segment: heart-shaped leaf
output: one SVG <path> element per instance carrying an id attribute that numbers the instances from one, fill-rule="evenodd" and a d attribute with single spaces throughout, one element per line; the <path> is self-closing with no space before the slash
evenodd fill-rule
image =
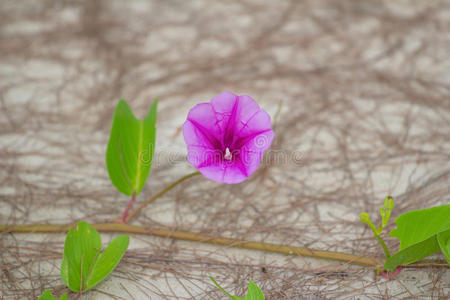
<path id="1" fill-rule="evenodd" d="M 53 296 L 49 289 L 48 289 L 37 299 L 40 300 L 68 300 L 68 297 L 66 293 L 63 294 L 59 299 Z"/>
<path id="2" fill-rule="evenodd" d="M 243 297 L 233 296 L 227 292 L 217 283 L 213 277 L 210 277 L 211 281 L 226 295 L 231 299 L 234 300 L 264 300 L 265 298 L 263 293 L 259 287 L 251 280 L 249 281 L 248 290 L 247 294 Z"/>
<path id="3" fill-rule="evenodd" d="M 157 100 L 154 101 L 146 117 L 142 120 L 137 119 L 133 114 L 129 106 L 124 100 L 120 100 L 116 107 L 111 128 L 110 136 L 106 153 L 106 165 L 111 181 L 118 190 L 126 195 L 139 194 L 142 189 L 150 171 L 155 145 L 156 129 L 155 125 L 157 117 Z"/>
<path id="4" fill-rule="evenodd" d="M 410 211 L 398 217 L 395 221 L 397 228 L 391 231 L 390 236 L 397 237 L 400 241 L 400 247 L 398 252 L 386 260 L 384 267 L 385 270 L 392 271 L 400 265 L 404 265 L 412 263 L 424 258 L 441 250 L 448 260 L 448 242 L 450 235 L 450 205 L 445 205 L 427 209 Z"/>
<path id="5" fill-rule="evenodd" d="M 129 242 L 129 237 L 124 235 L 119 236 L 114 239 L 104 251 L 102 251 L 101 239 L 99 234 L 92 226 L 85 222 L 78 222 L 74 229 L 70 229 L 66 237 L 64 249 L 63 259 L 61 267 L 61 276 L 63 281 L 68 288 L 74 292 L 85 292 L 92 288 L 106 277 L 118 264 L 127 249 Z"/>

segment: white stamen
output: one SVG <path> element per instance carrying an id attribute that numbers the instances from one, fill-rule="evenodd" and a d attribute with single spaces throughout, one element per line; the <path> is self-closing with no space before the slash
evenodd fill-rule
<path id="1" fill-rule="evenodd" d="M 224 155 L 225 160 L 230 160 L 232 159 L 232 155 L 228 147 L 226 148 L 225 157 Z"/>

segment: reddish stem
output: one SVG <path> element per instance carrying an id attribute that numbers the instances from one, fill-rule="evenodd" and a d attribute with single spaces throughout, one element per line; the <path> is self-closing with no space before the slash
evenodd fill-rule
<path id="1" fill-rule="evenodd" d="M 122 215 L 122 220 L 124 223 L 126 219 L 129 213 L 129 212 L 133 206 L 136 198 L 136 194 L 137 193 L 133 192 L 132 196 L 127 206 Z"/>
<path id="2" fill-rule="evenodd" d="M 395 270 L 394 272 L 389 272 L 385 270 L 382 270 L 381 274 L 384 278 L 388 279 L 392 279 L 396 277 L 403 268 L 403 266 L 398 266 Z"/>
<path id="3" fill-rule="evenodd" d="M 78 300 L 81 296 L 81 292 L 77 293 L 72 299 L 73 300 Z"/>

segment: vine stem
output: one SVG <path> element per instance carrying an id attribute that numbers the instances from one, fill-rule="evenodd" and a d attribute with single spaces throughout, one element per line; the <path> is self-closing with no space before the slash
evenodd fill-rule
<path id="1" fill-rule="evenodd" d="M 221 237 L 186 231 L 177 230 L 170 228 L 144 228 L 146 227 L 127 224 L 148 205 L 163 195 L 182 182 L 190 178 L 200 174 L 200 172 L 196 171 L 180 178 L 169 185 L 151 198 L 144 202 L 127 216 L 126 215 L 131 208 L 135 198 L 135 194 L 131 199 L 122 217 L 121 222 L 91 224 L 97 231 L 104 232 L 116 232 L 132 234 L 141 234 L 181 240 L 198 242 L 229 247 L 246 249 L 288 255 L 308 257 L 343 262 L 349 264 L 375 268 L 379 268 L 383 263 L 383 259 L 325 250 L 315 250 L 307 248 L 280 244 L 242 240 L 238 239 Z M 5 224 L 0 226 L 0 232 L 15 233 L 62 233 L 66 232 L 76 224 L 62 224 L 58 225 L 44 224 L 22 225 L 11 225 Z M 450 266 L 442 261 L 423 261 L 403 267 L 436 267 L 450 268 Z"/>
<path id="2" fill-rule="evenodd" d="M 91 225 L 100 232 L 117 232 L 131 234 L 139 234 L 155 236 L 166 238 L 204 243 L 229 247 L 246 249 L 287 255 L 308 257 L 343 262 L 349 264 L 375 268 L 382 266 L 384 261 L 383 259 L 338 252 L 323 250 L 313 250 L 309 248 L 262 242 L 248 241 L 237 239 L 215 236 L 192 232 L 176 230 L 171 228 L 144 228 L 146 227 L 120 223 L 100 223 Z M 0 225 L 0 232 L 17 233 L 62 233 L 66 232 L 76 224 L 48 225 L 50 224 L 35 224 L 33 225 Z M 424 268 L 430 267 L 437 268 L 450 268 L 446 262 L 441 260 L 424 260 L 403 267 Z"/>
<path id="3" fill-rule="evenodd" d="M 383 248 L 384 252 L 386 256 L 386 258 L 390 258 L 391 256 L 389 251 L 386 245 L 383 240 L 378 234 L 374 233 L 374 235 L 377 240 Z"/>
<path id="4" fill-rule="evenodd" d="M 158 193 L 143 203 L 137 208 L 128 215 L 123 218 L 123 223 L 128 223 L 137 215 L 141 212 L 141 210 L 151 203 L 153 202 L 166 193 L 179 184 L 186 180 L 190 178 L 198 175 L 201 174 L 198 170 L 194 172 L 186 175 L 171 183 Z"/>
<path id="5" fill-rule="evenodd" d="M 262 242 L 248 241 L 237 239 L 214 236 L 192 232 L 175 230 L 171 228 L 149 228 L 121 223 L 102 223 L 100 224 L 91 224 L 95 229 L 101 232 L 118 232 L 132 234 L 142 234 L 175 239 L 189 241 L 239 248 L 289 255 L 309 257 L 344 262 L 350 264 L 371 267 L 378 267 L 382 264 L 382 260 L 374 258 L 345 253 L 321 250 L 312 250 L 307 248 L 294 246 Z M 31 233 L 60 233 L 68 231 L 75 224 L 57 225 L 35 224 L 37 225 L 0 225 L 0 232 Z"/>

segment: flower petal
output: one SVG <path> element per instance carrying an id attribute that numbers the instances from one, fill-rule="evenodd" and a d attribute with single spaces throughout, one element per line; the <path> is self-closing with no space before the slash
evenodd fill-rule
<path id="1" fill-rule="evenodd" d="M 244 167 L 248 176 L 255 172 L 260 163 L 263 156 L 264 152 L 271 144 L 275 134 L 272 130 L 260 134 L 249 140 L 240 149 L 240 160 Z"/>
<path id="2" fill-rule="evenodd" d="M 259 112 L 260 108 L 258 104 L 249 96 L 245 95 L 240 95 L 239 97 L 239 101 L 236 113 L 235 127 L 236 131 L 235 131 L 239 136 L 239 132 L 244 128 L 248 126 L 248 121 L 253 118 L 253 116 Z M 269 126 L 270 128 L 270 123 Z"/>
<path id="3" fill-rule="evenodd" d="M 264 133 L 269 132 L 273 132 L 271 129 L 271 123 L 270 116 L 263 110 L 259 110 L 247 121 L 245 126 L 242 127 L 240 131 L 235 134 L 235 140 L 233 144 L 233 148 L 240 148 L 251 140 Z M 273 138 L 273 135 L 271 139 L 266 139 L 264 146 L 260 144 L 264 141 L 259 141 L 260 147 L 264 151 L 269 148 Z"/>
<path id="4" fill-rule="evenodd" d="M 212 107 L 210 103 L 201 103 L 193 107 L 189 112 L 186 123 L 191 123 L 196 129 L 194 132 L 198 139 L 191 140 L 192 134 L 191 135 L 192 129 L 187 136 L 184 132 L 185 128 L 183 124 L 183 133 L 187 144 L 196 143 L 203 137 L 203 141 L 201 144 L 208 142 L 211 147 L 215 148 L 221 145 L 221 138 L 222 134 L 220 128 L 216 124 L 216 116 Z"/>
<path id="5" fill-rule="evenodd" d="M 242 168 L 240 168 L 238 163 L 226 161 L 221 161 L 210 165 L 200 168 L 199 169 L 203 176 L 214 181 L 219 182 L 230 184 L 234 184 L 239 183 L 244 181 L 248 176 L 242 172 Z"/>
<path id="6" fill-rule="evenodd" d="M 214 112 L 216 116 L 216 124 L 220 129 L 222 133 L 223 147 L 227 147 L 232 143 L 234 134 L 234 126 L 236 118 L 236 112 L 238 104 L 239 96 L 229 92 L 225 92 L 211 99 L 211 104 L 213 108 Z"/>
<path id="7" fill-rule="evenodd" d="M 210 143 L 200 131 L 193 123 L 188 120 L 183 125 L 183 134 L 186 141 L 190 141 L 187 143 L 188 155 L 188 160 L 193 166 L 197 168 L 209 165 L 222 159 L 221 151 L 219 153 Z"/>

